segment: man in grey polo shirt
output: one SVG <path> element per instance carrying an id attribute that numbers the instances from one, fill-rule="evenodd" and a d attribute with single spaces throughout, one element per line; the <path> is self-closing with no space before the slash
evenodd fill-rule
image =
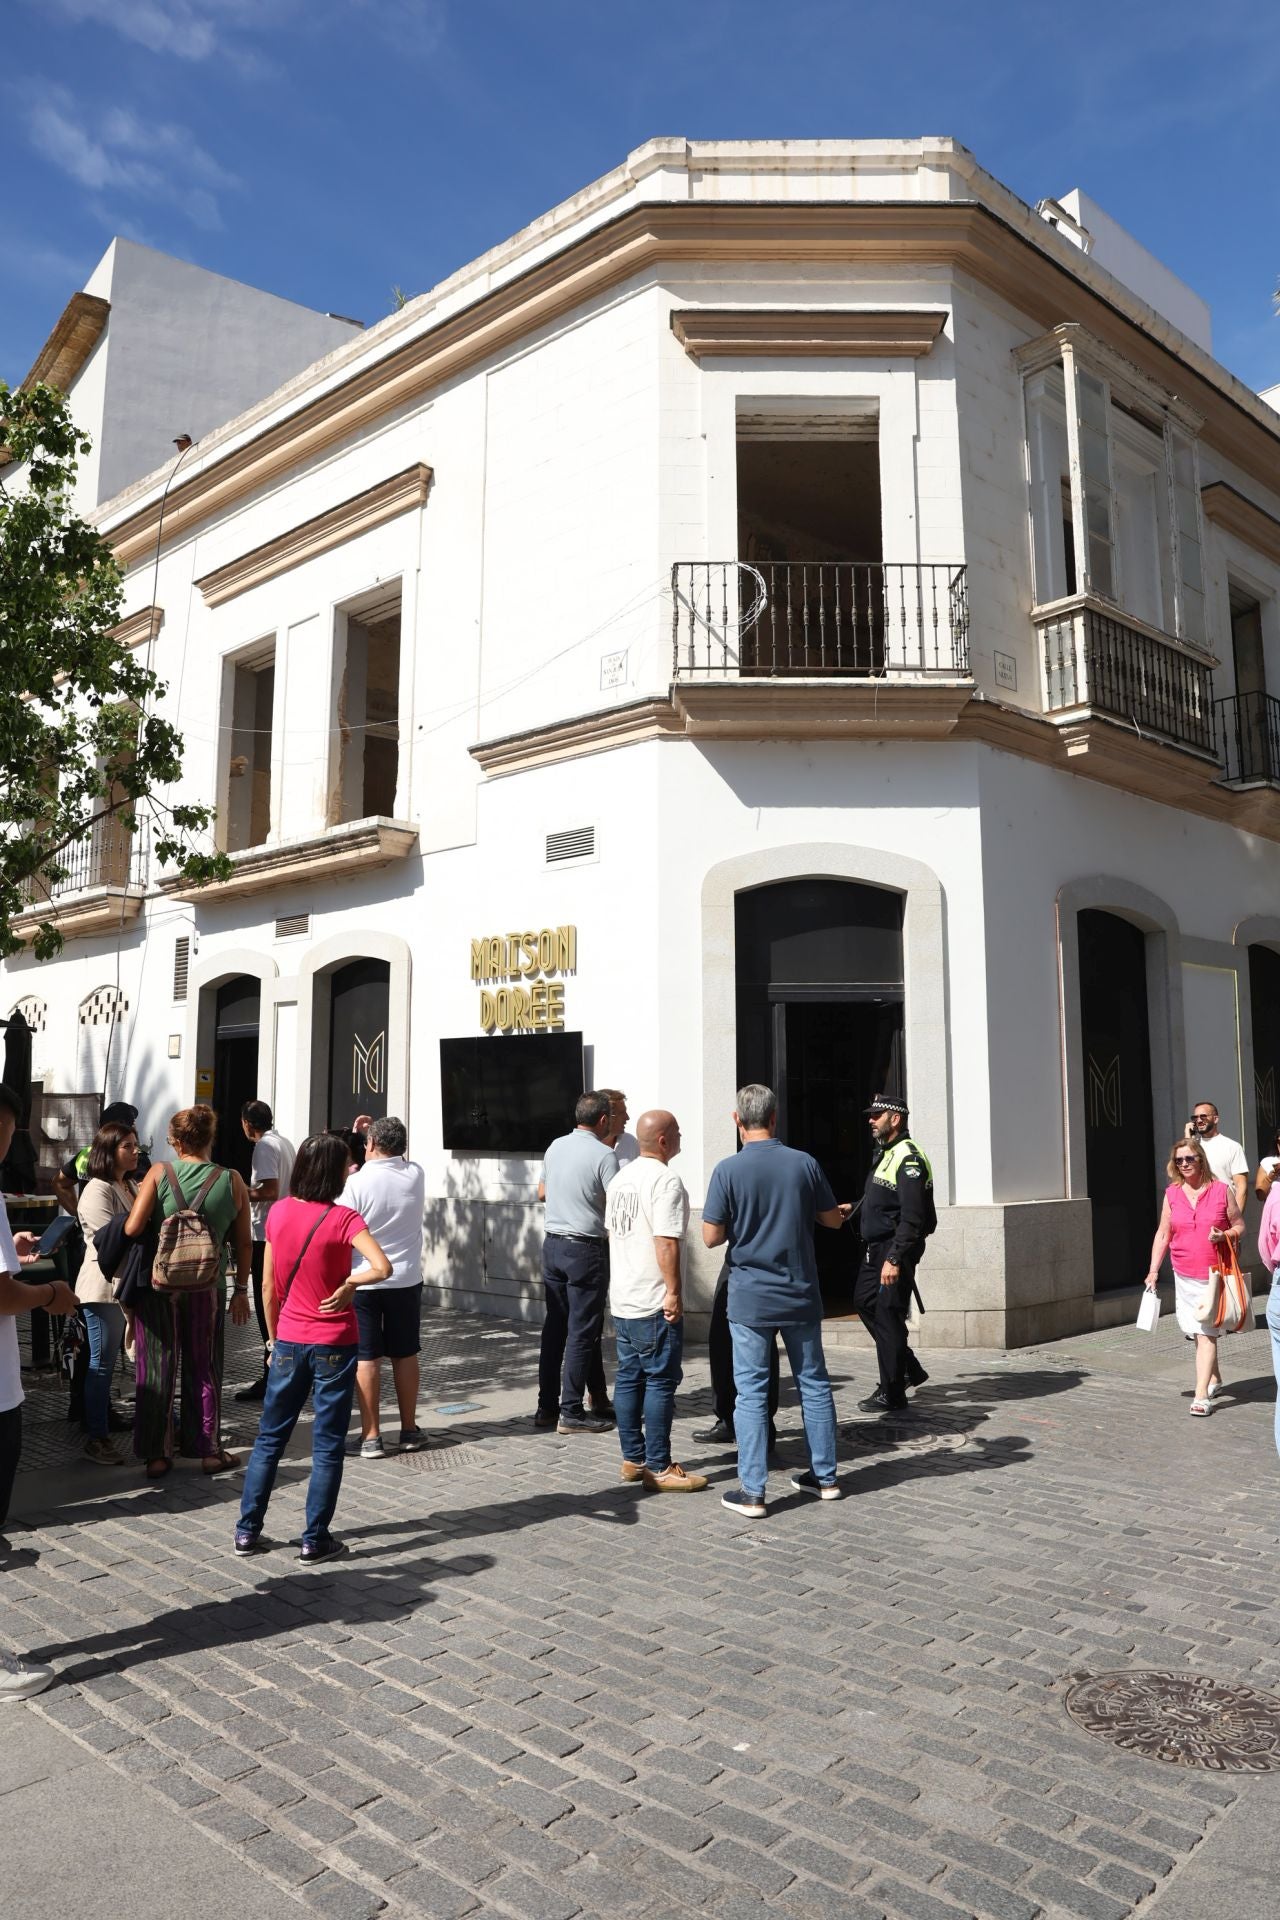
<path id="1" fill-rule="evenodd" d="M 538 1197 L 546 1206 L 542 1266 L 546 1311 L 541 1343 L 538 1404 L 534 1425 L 567 1434 L 610 1431 L 612 1418 L 583 1408 L 587 1385 L 595 1384 L 597 1397 L 602 1380 L 592 1384 L 593 1360 L 598 1352 L 609 1279 L 608 1244 L 605 1226 L 605 1193 L 620 1168 L 615 1154 L 605 1141 L 611 1126 L 610 1101 L 602 1092 L 584 1093 L 575 1104 L 575 1131 L 555 1139 L 547 1149 L 539 1179 Z"/>

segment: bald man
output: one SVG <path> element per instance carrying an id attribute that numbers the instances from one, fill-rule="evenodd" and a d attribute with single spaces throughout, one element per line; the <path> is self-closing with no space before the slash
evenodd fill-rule
<path id="1" fill-rule="evenodd" d="M 691 1211 L 687 1191 L 668 1163 L 680 1151 L 680 1129 L 673 1115 L 663 1109 L 645 1112 L 635 1126 L 639 1156 L 620 1171 L 606 1192 L 606 1220 L 610 1257 L 610 1306 L 618 1349 L 613 1399 L 622 1454 L 620 1478 L 655 1492 L 688 1492 L 706 1489 L 707 1477 L 688 1472 L 670 1457 L 675 1391 L 681 1381 L 683 1344 L 682 1249 Z"/>

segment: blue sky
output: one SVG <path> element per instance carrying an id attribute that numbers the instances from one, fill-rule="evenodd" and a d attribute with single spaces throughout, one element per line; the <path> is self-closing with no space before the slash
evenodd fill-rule
<path id="1" fill-rule="evenodd" d="M 6 0 L 0 62 L 4 186 L 0 232 L 0 378 L 21 379 L 65 302 L 118 232 L 306 304 L 376 322 L 391 308 L 393 284 L 415 294 L 660 134 L 696 138 L 953 135 L 1027 201 L 1081 186 L 1212 303 L 1217 356 L 1255 388 L 1280 382 L 1280 324 L 1271 305 L 1280 265 L 1272 141 L 1280 78 L 1280 27 L 1258 0 L 1109 4 L 1081 0 L 1071 9 L 839 0 L 437 0 Z"/>

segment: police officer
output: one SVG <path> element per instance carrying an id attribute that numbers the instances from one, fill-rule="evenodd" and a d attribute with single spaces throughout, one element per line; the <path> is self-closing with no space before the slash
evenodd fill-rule
<path id="1" fill-rule="evenodd" d="M 900 1411 L 907 1405 L 906 1386 L 928 1377 L 908 1346 L 907 1323 L 917 1264 L 937 1223 L 930 1163 L 908 1133 L 908 1110 L 905 1101 L 881 1094 L 867 1111 L 877 1152 L 867 1181 L 859 1224 L 865 1252 L 855 1285 L 854 1305 L 875 1340 L 880 1373 L 879 1391 L 861 1404 L 864 1410 Z"/>

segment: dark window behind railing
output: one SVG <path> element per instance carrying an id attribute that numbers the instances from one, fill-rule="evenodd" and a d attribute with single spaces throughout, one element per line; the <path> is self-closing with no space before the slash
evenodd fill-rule
<path id="1" fill-rule="evenodd" d="M 146 831 L 142 823 L 131 833 L 117 813 L 99 816 L 87 837 L 63 848 L 54 858 L 60 873 L 55 879 L 46 875 L 34 876 L 27 884 L 28 902 L 33 907 L 57 902 L 70 895 L 100 888 L 145 887 L 148 868 Z"/>
<path id="2" fill-rule="evenodd" d="M 817 561 L 750 564 L 735 562 L 679 562 L 672 568 L 674 677 L 880 676 L 892 673 L 969 673 L 968 614 L 964 566 L 938 563 L 910 564 Z"/>
<path id="3" fill-rule="evenodd" d="M 1263 691 L 1255 691 L 1247 694 L 1227 696 L 1216 701 L 1222 757 L 1227 781 L 1280 783 L 1280 699 Z"/>
<path id="4" fill-rule="evenodd" d="M 1211 669 L 1207 663 L 1123 620 L 1088 605 L 1065 609 L 1039 621 L 1043 636 L 1048 712 L 1085 705 L 1182 744 L 1209 753 L 1216 752 Z"/>

